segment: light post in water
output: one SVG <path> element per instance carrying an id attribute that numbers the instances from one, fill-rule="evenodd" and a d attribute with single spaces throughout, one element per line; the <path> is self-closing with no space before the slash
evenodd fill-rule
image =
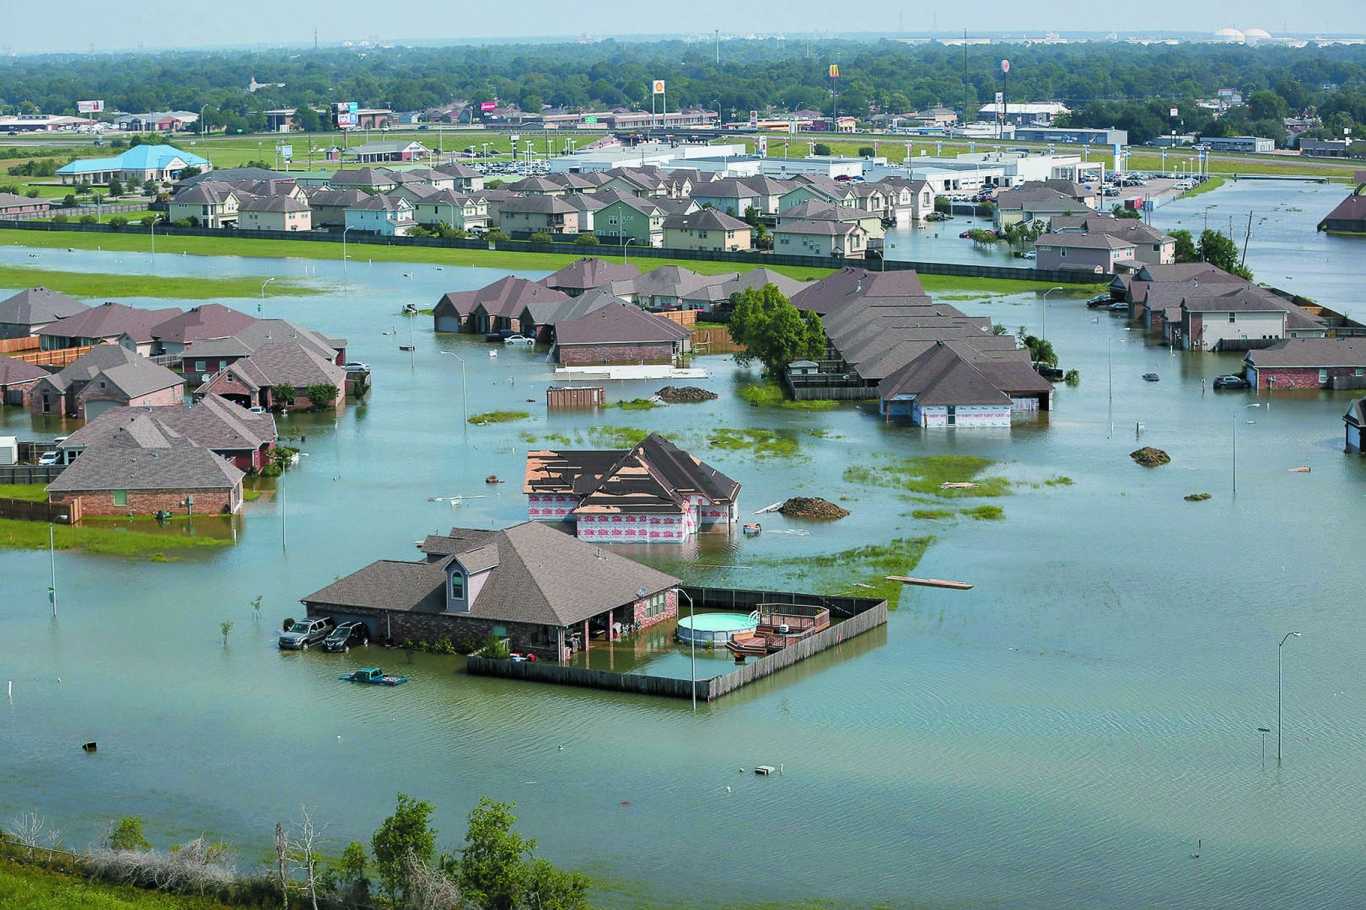
<path id="1" fill-rule="evenodd" d="M 1301 633 L 1297 631 L 1292 631 L 1285 634 L 1278 645 L 1278 687 L 1277 710 L 1277 765 L 1280 766 L 1282 755 L 1282 702 L 1283 680 L 1283 647 L 1290 637 L 1301 637 Z"/>
<path id="2" fill-rule="evenodd" d="M 692 711 L 696 712 L 696 647 L 695 612 L 693 600 L 689 594 L 681 588 L 674 588 L 676 594 L 686 597 L 689 603 L 689 613 L 690 623 L 693 627 L 689 636 L 690 644 Z"/>

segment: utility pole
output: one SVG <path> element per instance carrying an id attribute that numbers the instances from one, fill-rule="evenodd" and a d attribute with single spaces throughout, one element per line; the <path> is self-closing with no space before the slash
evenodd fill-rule
<path id="1" fill-rule="evenodd" d="M 715 62 L 718 67 L 719 65 L 719 29 L 714 29 L 715 47 Z"/>

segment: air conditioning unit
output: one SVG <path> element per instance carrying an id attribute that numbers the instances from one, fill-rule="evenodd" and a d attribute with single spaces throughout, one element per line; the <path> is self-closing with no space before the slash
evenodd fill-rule
<path id="1" fill-rule="evenodd" d="M 790 632 L 790 626 L 787 624 L 780 624 L 777 628 L 779 633 L 785 635 Z"/>

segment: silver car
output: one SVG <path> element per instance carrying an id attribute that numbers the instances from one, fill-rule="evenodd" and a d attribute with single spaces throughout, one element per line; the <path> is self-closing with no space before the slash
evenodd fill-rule
<path id="1" fill-rule="evenodd" d="M 294 621 L 288 629 L 280 633 L 277 646 L 282 650 L 307 650 L 311 645 L 321 643 L 335 626 L 330 618 L 314 618 Z"/>

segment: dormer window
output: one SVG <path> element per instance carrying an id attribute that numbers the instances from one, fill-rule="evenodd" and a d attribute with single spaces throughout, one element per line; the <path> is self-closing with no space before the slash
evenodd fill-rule
<path id="1" fill-rule="evenodd" d="M 465 579 L 463 575 L 458 572 L 453 572 L 450 577 L 451 598 L 459 600 L 463 600 L 465 595 Z"/>

